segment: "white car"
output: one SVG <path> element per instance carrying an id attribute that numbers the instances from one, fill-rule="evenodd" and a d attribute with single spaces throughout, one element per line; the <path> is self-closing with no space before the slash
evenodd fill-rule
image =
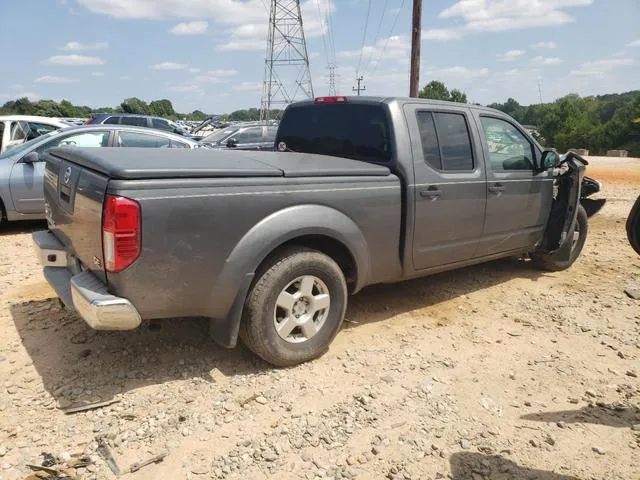
<path id="1" fill-rule="evenodd" d="M 37 116 L 15 115 L 9 115 L 7 116 L 0 116 L 0 153 L 10 148 L 14 147 L 34 138 L 52 131 L 70 127 L 71 124 L 58 118 L 54 118 Z"/>

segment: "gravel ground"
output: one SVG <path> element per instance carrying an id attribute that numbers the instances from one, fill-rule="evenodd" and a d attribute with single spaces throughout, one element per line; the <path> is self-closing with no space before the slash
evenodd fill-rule
<path id="1" fill-rule="evenodd" d="M 44 227 L 40 224 L 13 225 L 0 232 L 0 479 L 55 478 L 53 470 L 83 479 L 111 479 L 115 477 L 97 450 L 99 438 L 105 439 L 123 472 L 133 463 L 167 450 L 167 458 L 129 475 L 141 479 L 284 479 L 347 478 L 370 479 L 616 479 L 640 479 L 640 302 L 629 297 L 624 290 L 640 289 L 640 260 L 625 242 L 624 219 L 640 189 L 640 163 L 597 158 L 588 173 L 604 181 L 606 205 L 590 222 L 590 233 L 582 257 L 568 272 L 544 273 L 519 260 L 500 261 L 401 284 L 371 287 L 350 300 L 346 325 L 326 355 L 314 362 L 286 370 L 274 370 L 241 348 L 229 351 L 216 347 L 207 337 L 207 324 L 197 321 L 168 321 L 131 332 L 93 332 L 72 313 L 62 310 L 43 278 L 31 246 L 30 231 Z M 86 412 L 64 414 L 63 407 L 114 399 L 117 403 Z M 27 465 L 44 463 L 55 469 L 34 478 Z"/>

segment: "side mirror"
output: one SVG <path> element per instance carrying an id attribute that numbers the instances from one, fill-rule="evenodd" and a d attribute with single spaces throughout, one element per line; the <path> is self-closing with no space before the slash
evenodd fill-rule
<path id="1" fill-rule="evenodd" d="M 226 141 L 228 142 L 226 144 L 227 148 L 236 148 L 238 144 L 238 142 L 236 138 L 232 138 Z"/>
<path id="2" fill-rule="evenodd" d="M 555 149 L 545 149 L 542 154 L 541 165 L 541 169 L 546 170 L 557 167 L 560 162 L 560 156 Z"/>
<path id="3" fill-rule="evenodd" d="M 40 161 L 39 155 L 37 152 L 33 151 L 27 154 L 22 158 L 22 162 L 30 164 L 35 163 Z"/>
<path id="4" fill-rule="evenodd" d="M 640 198 L 639 196 L 635 203 L 630 212 L 626 223 L 626 227 L 628 240 L 633 249 L 640 255 Z"/>

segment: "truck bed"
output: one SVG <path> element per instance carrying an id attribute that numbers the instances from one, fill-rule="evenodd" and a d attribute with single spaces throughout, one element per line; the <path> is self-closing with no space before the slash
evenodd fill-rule
<path id="1" fill-rule="evenodd" d="M 83 149 L 67 147 L 51 149 L 50 154 L 87 168 L 116 180 L 168 179 L 183 178 L 212 178 L 342 176 L 389 176 L 389 169 L 383 166 L 342 158 L 308 154 L 296 154 L 277 152 L 219 151 L 204 149 L 178 149 L 118 148 Z"/>

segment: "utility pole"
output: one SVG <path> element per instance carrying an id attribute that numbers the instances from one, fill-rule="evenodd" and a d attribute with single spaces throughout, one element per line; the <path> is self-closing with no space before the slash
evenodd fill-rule
<path id="1" fill-rule="evenodd" d="M 284 107 L 298 98 L 313 98 L 313 89 L 309 65 L 309 59 L 301 15 L 300 0 L 270 0 L 268 37 L 265 64 L 260 117 L 261 121 L 269 120 L 270 110 L 275 106 Z"/>
<path id="2" fill-rule="evenodd" d="M 410 84 L 410 97 L 418 97 L 419 85 L 421 37 L 421 22 L 422 0 L 413 0 L 412 34 L 411 59 Z"/>
<path id="3" fill-rule="evenodd" d="M 363 80 L 363 76 L 362 75 L 356 78 L 357 86 L 358 87 L 355 86 L 351 89 L 355 92 L 357 92 L 357 96 L 360 96 L 360 92 L 366 90 L 366 86 L 362 85 Z"/>

